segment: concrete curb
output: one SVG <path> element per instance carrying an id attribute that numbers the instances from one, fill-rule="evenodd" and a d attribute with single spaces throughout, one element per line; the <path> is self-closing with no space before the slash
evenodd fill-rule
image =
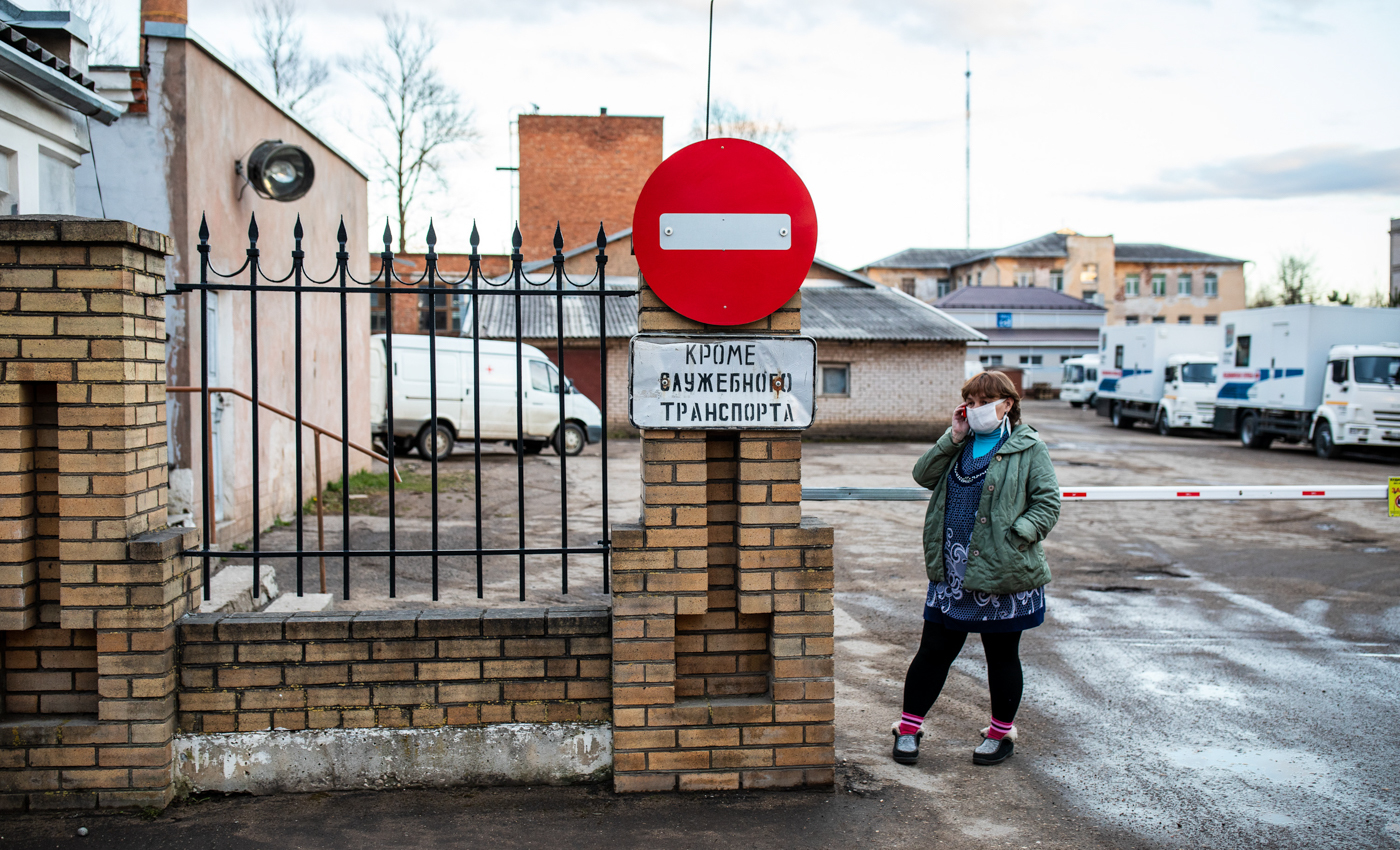
<path id="1" fill-rule="evenodd" d="M 296 792 L 474 785 L 562 785 L 603 780 L 612 774 L 612 727 L 608 724 L 537 724 L 515 723 L 472 727 L 338 729 L 178 735 L 175 740 L 175 783 L 179 797 L 203 791 L 262 794 Z"/>

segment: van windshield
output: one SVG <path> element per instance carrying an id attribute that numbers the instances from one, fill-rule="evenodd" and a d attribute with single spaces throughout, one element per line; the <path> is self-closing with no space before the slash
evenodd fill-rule
<path id="1" fill-rule="evenodd" d="M 1181 378 L 1182 382 L 1211 384 L 1215 382 L 1215 363 L 1188 363 L 1181 366 Z"/>
<path id="2" fill-rule="evenodd" d="M 1366 384 L 1394 385 L 1400 382 L 1400 357 L 1388 356 L 1367 356 L 1354 358 L 1354 378 L 1357 383 Z"/>
<path id="3" fill-rule="evenodd" d="M 1069 383 L 1081 383 L 1084 379 L 1084 367 L 1081 365 L 1068 365 L 1065 367 L 1064 382 Z"/>

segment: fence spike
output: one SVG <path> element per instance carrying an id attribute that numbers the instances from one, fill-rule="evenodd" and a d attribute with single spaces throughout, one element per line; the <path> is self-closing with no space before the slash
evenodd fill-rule
<path id="1" fill-rule="evenodd" d="M 390 248 L 392 241 L 392 235 L 388 218 L 386 216 L 386 224 L 383 233 L 383 242 L 385 246 L 385 253 L 390 252 Z"/>
<path id="2" fill-rule="evenodd" d="M 602 220 L 600 222 L 596 242 L 598 250 L 600 254 L 604 253 L 607 240 Z"/>
<path id="3" fill-rule="evenodd" d="M 299 215 L 298 213 L 294 227 L 294 238 L 299 241 L 303 239 L 304 233 L 303 226 Z"/>
<path id="4" fill-rule="evenodd" d="M 201 218 L 201 224 L 199 228 L 198 235 L 201 242 L 207 242 L 209 238 L 210 234 L 209 228 L 207 222 L 207 216 L 202 213 Z"/>
<path id="5" fill-rule="evenodd" d="M 523 239 L 517 221 L 512 237 L 512 245 L 517 253 L 523 244 Z"/>
<path id="6" fill-rule="evenodd" d="M 556 231 L 553 238 L 553 245 L 556 249 L 556 253 L 562 253 L 562 249 L 564 245 L 564 241 L 560 224 L 557 220 L 556 225 Z"/>
<path id="7" fill-rule="evenodd" d="M 338 241 L 340 245 L 340 248 L 343 252 L 348 241 L 348 235 L 345 226 L 343 216 L 341 216 L 337 236 Z"/>
<path id="8" fill-rule="evenodd" d="M 471 233 L 469 239 L 473 254 L 477 253 L 477 251 L 480 241 L 479 233 L 478 233 L 476 221 L 474 219 Z"/>
<path id="9" fill-rule="evenodd" d="M 437 240 L 434 223 L 431 217 L 430 222 L 426 237 L 426 241 L 429 248 L 429 253 L 433 253 Z"/>
<path id="10" fill-rule="evenodd" d="M 256 215 L 254 213 L 250 215 L 250 223 L 248 231 L 248 236 L 251 244 L 255 246 L 259 236 L 259 230 L 256 221 Z"/>

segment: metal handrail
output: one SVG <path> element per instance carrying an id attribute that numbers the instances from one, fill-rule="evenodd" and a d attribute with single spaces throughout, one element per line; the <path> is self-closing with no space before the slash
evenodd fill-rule
<path id="1" fill-rule="evenodd" d="M 317 493 L 316 500 L 318 548 L 324 552 L 323 482 L 319 439 L 322 435 L 340 442 L 390 466 L 394 479 L 402 484 L 402 479 L 397 469 L 391 463 L 389 458 L 321 427 L 303 420 L 301 424 L 315 433 L 314 447 L 315 469 Z M 209 393 L 228 393 L 254 403 L 251 395 L 235 388 L 227 387 L 209 387 Z M 257 405 L 294 422 L 297 417 L 258 398 Z M 201 393 L 201 387 L 175 386 L 166 386 L 166 392 L 185 393 Z M 320 575 L 320 593 L 326 593 L 325 559 L 322 554 L 319 559 Z M 212 505 L 214 501 L 214 478 L 206 474 L 208 502 Z M 216 542 L 216 528 L 210 517 L 205 517 L 204 521 L 209 530 L 209 539 L 211 544 Z M 341 470 L 347 486 L 342 498 L 348 498 L 348 470 Z M 205 417 L 207 421 L 212 431 L 212 417 Z M 260 522 L 260 517 L 254 517 L 254 523 Z M 212 436 L 206 442 L 212 446 Z M 303 506 L 297 505 L 297 511 L 301 510 Z"/>

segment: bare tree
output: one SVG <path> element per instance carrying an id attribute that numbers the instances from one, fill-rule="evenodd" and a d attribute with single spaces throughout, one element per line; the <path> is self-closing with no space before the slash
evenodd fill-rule
<path id="1" fill-rule="evenodd" d="M 364 59 L 342 59 L 342 65 L 361 80 L 376 101 L 369 111 L 377 135 L 375 155 L 382 180 L 392 189 L 396 204 L 399 252 L 405 252 L 408 211 L 421 190 L 426 191 L 424 177 L 443 187 L 442 156 L 451 146 L 475 140 L 480 135 L 474 127 L 474 111 L 461 105 L 459 94 L 448 87 L 428 61 L 436 45 L 436 37 L 427 21 L 413 19 L 403 13 L 383 13 L 380 17 L 385 32 L 382 49 L 367 51 Z"/>
<path id="2" fill-rule="evenodd" d="M 709 111 L 709 136 L 745 139 L 765 146 L 785 156 L 789 155 L 795 135 L 795 129 L 784 123 L 781 118 L 754 113 L 739 107 L 732 102 L 723 99 L 712 101 Z M 691 141 L 697 141 L 706 138 L 703 107 L 695 119 L 691 132 Z"/>
<path id="3" fill-rule="evenodd" d="M 1278 303 L 1285 305 L 1312 303 L 1317 300 L 1318 288 L 1314 258 L 1293 254 L 1286 254 L 1280 258 L 1276 273 L 1276 283 L 1278 291 Z"/>
<path id="4" fill-rule="evenodd" d="M 317 91 L 327 82 L 329 75 L 329 63 L 307 54 L 298 22 L 299 13 L 296 0 L 254 0 L 252 7 L 254 15 L 254 35 L 260 51 L 263 70 L 270 81 L 275 95 L 289 110 L 308 109 L 315 105 Z"/>
<path id="5" fill-rule="evenodd" d="M 118 23 L 112 12 L 107 0 L 50 0 L 51 9 L 58 11 L 67 11 L 87 22 L 91 39 L 88 45 L 88 65 L 100 65 L 117 64 L 121 61 L 123 52 L 122 46 L 126 37 L 126 27 Z"/>

